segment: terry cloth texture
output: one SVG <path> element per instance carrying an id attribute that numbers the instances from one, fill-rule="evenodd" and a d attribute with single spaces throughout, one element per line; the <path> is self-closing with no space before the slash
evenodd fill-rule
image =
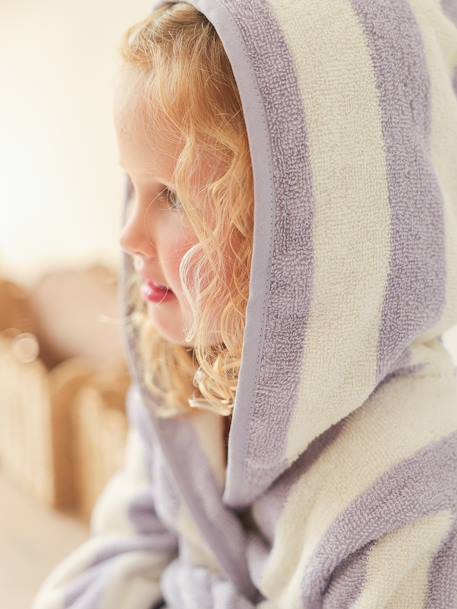
<path id="1" fill-rule="evenodd" d="M 126 344 L 133 380 L 127 397 L 130 427 L 125 467 L 109 482 L 93 513 L 93 536 L 60 564 L 42 585 L 33 609 L 151 609 L 163 605 L 174 609 L 457 609 L 457 380 L 455 367 L 441 337 L 457 320 L 457 0 L 191 0 L 215 26 L 232 65 L 241 96 L 251 150 L 255 191 L 254 244 L 243 356 L 228 444 L 227 467 L 223 447 L 223 417 L 205 410 L 160 420 L 141 375 L 141 364 L 132 327 L 126 323 Z M 131 256 L 123 255 L 123 283 L 134 272 Z M 127 181 L 124 214 L 132 198 Z"/>

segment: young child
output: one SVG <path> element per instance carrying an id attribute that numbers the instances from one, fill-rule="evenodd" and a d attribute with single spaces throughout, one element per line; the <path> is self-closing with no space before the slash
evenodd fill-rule
<path id="1" fill-rule="evenodd" d="M 130 426 L 124 467 L 109 482 L 93 510 L 91 538 L 57 566 L 40 587 L 32 609 L 253 609 L 457 609 L 457 371 L 441 337 L 457 320 L 457 0 L 192 0 L 188 3 L 155 1 L 151 15 L 126 31 L 114 106 L 114 123 L 127 184 L 122 235 L 126 351 L 132 378 L 127 401 Z"/>

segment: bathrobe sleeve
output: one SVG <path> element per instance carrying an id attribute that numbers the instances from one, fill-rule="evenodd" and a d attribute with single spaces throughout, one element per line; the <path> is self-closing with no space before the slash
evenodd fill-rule
<path id="1" fill-rule="evenodd" d="M 293 563 L 275 562 L 274 552 L 267 558 L 260 586 L 264 599 L 254 603 L 244 598 L 226 578 L 199 567 L 195 568 L 176 560 L 165 574 L 163 583 L 169 609 L 305 609 L 407 609 L 429 607 L 457 607 L 455 593 L 455 513 L 445 510 L 424 517 L 379 537 L 359 547 L 339 561 L 333 556 L 325 556 L 318 550 L 309 563 L 300 552 L 300 538 L 296 539 L 297 548 L 287 540 L 289 555 L 297 557 Z M 276 543 L 283 544 L 285 540 L 277 539 Z"/>
<path id="2" fill-rule="evenodd" d="M 123 467 L 110 480 L 99 497 L 91 516 L 91 536 L 58 564 L 42 583 L 34 599 L 32 609 L 141 609 L 150 609 L 161 606 L 162 601 L 159 583 L 162 571 L 178 552 L 176 535 L 165 526 L 156 513 L 153 491 L 150 479 L 152 452 L 134 415 L 133 395 L 130 390 L 127 399 L 129 426 Z"/>

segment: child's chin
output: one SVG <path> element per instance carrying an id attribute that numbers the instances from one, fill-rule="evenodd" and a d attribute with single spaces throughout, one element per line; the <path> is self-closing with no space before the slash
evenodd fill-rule
<path id="1" fill-rule="evenodd" d="M 147 307 L 149 316 L 154 326 L 164 339 L 171 343 L 186 346 L 190 345 L 184 341 L 185 335 L 181 328 L 181 317 L 175 312 L 171 317 L 161 305 L 155 305 L 152 303 L 148 303 Z M 172 303 L 165 303 L 168 305 Z"/>

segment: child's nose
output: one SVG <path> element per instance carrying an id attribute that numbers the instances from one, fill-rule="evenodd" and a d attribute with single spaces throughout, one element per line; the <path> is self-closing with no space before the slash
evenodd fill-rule
<path id="1" fill-rule="evenodd" d="M 151 232 L 146 232 L 147 225 L 141 212 L 138 211 L 130 216 L 122 229 L 120 239 L 120 246 L 123 251 L 133 256 L 138 255 L 148 258 L 154 256 L 155 249 Z"/>

